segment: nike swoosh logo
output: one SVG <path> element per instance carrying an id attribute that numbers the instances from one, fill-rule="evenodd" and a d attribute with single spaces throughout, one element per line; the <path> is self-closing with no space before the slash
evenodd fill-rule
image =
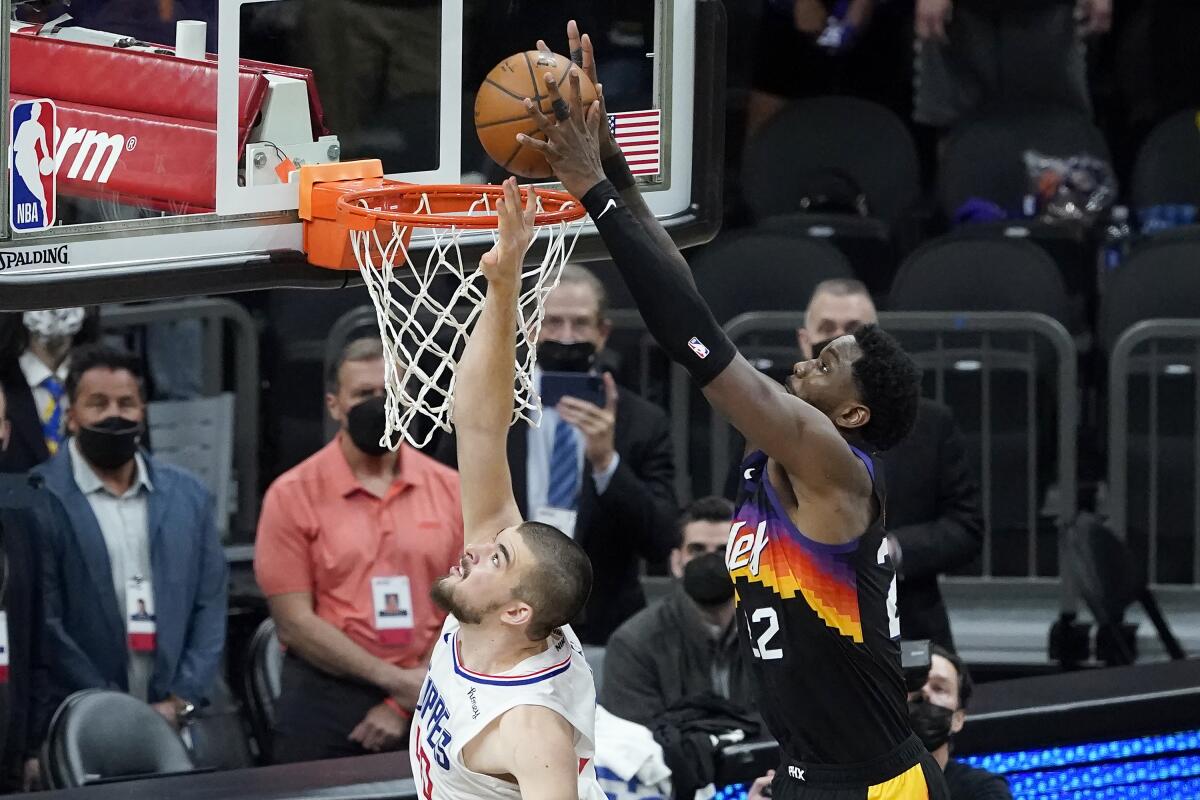
<path id="1" fill-rule="evenodd" d="M 752 480 L 752 474 L 754 470 L 753 468 L 750 468 L 744 471 L 744 480 Z"/>
<path id="2" fill-rule="evenodd" d="M 605 207 L 602 211 L 596 218 L 597 220 L 601 218 L 612 209 L 617 207 L 616 201 L 610 197 Z"/>

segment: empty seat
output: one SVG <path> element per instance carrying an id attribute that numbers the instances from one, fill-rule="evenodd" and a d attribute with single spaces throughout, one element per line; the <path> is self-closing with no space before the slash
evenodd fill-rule
<path id="1" fill-rule="evenodd" d="M 757 220 L 829 241 L 845 254 L 859 277 L 876 296 L 885 292 L 895 269 L 896 251 L 892 237 L 916 205 L 920 192 L 917 148 L 905 124 L 887 108 L 852 97 L 825 97 L 802 100 L 783 110 L 747 145 L 743 176 L 747 202 Z M 844 176 L 860 193 L 868 213 L 813 213 L 802 204 L 816 176 Z"/>
<path id="2" fill-rule="evenodd" d="M 1135 163 L 1132 182 L 1132 195 L 1134 208 L 1141 209 L 1157 205 L 1178 204 L 1200 205 L 1200 127 L 1197 122 L 1200 109 L 1189 109 L 1173 115 L 1156 127 L 1141 146 Z"/>
<path id="3" fill-rule="evenodd" d="M 1098 330 L 1101 346 L 1109 354 L 1117 339 L 1127 328 L 1142 320 L 1160 318 L 1194 318 L 1200 315 L 1200 238 L 1178 236 L 1149 241 L 1133 251 L 1129 259 L 1110 276 L 1100 307 Z"/>
<path id="4" fill-rule="evenodd" d="M 134 779 L 140 776 L 190 772 L 194 765 L 181 739 L 164 718 L 145 703 L 124 693 L 102 690 L 87 690 L 70 696 L 56 712 L 44 751 L 44 771 L 53 788 L 75 788 L 100 780 Z"/>

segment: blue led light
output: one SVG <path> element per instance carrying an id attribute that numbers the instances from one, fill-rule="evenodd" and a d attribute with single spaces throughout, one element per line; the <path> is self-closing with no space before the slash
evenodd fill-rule
<path id="1" fill-rule="evenodd" d="M 1200 750 L 1200 729 L 1170 734 L 1138 738 L 1025 751 L 1010 752 L 964 757 L 963 762 L 995 773 L 1004 774 L 1080 764 L 1094 763 Z"/>

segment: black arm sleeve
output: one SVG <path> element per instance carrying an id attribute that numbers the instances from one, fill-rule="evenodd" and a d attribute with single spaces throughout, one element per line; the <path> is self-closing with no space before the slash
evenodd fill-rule
<path id="1" fill-rule="evenodd" d="M 690 273 L 675 254 L 665 252 L 635 217 L 612 184 L 606 179 L 588 191 L 582 200 L 632 295 L 650 332 L 671 359 L 684 366 L 701 387 L 708 384 L 728 366 L 736 354 L 736 350 L 699 294 Z"/>

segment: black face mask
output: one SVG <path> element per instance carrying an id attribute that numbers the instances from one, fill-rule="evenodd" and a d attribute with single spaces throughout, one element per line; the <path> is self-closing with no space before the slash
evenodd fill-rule
<path id="1" fill-rule="evenodd" d="M 371 397 L 352 407 L 347 414 L 347 431 L 354 446 L 365 454 L 371 456 L 379 456 L 387 452 L 388 448 L 380 443 L 386 428 L 385 398 L 381 397 Z"/>
<path id="2" fill-rule="evenodd" d="M 552 372 L 587 372 L 591 370 L 596 356 L 596 349 L 594 344 L 590 342 L 565 343 L 547 340 L 537 345 L 537 359 L 538 365 L 542 370 Z"/>
<path id="3" fill-rule="evenodd" d="M 812 358 L 815 359 L 819 357 L 821 352 L 829 345 L 839 337 L 833 337 L 816 342 L 811 345 L 812 351 Z"/>
<path id="4" fill-rule="evenodd" d="M 126 464 L 133 459 L 137 451 L 143 430 L 142 423 L 131 421 L 119 416 L 111 416 L 93 426 L 80 428 L 76 437 L 79 450 L 89 463 L 102 470 L 114 470 Z"/>
<path id="5" fill-rule="evenodd" d="M 730 577 L 722 553 L 714 552 L 695 557 L 684 566 L 683 577 L 683 586 L 686 593 L 698 604 L 704 606 L 720 605 L 730 600 L 734 593 L 734 585 Z"/>
<path id="6" fill-rule="evenodd" d="M 908 705 L 910 722 L 914 732 L 921 740 L 929 752 L 933 752 L 949 741 L 951 734 L 953 711 L 938 705 L 928 702 L 922 698 L 918 701 L 909 701 Z"/>

